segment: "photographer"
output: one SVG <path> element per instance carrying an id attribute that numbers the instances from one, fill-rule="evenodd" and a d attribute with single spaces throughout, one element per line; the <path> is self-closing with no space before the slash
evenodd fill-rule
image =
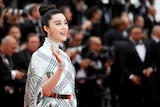
<path id="1" fill-rule="evenodd" d="M 107 67 L 110 67 L 114 61 L 110 60 L 107 61 L 107 59 L 109 59 L 107 55 L 108 54 L 110 56 L 108 52 L 107 54 L 107 48 L 103 48 L 101 40 L 99 37 L 98 37 L 93 36 L 89 38 L 88 42 L 85 47 L 83 47 L 80 55 L 81 59 L 81 60 L 79 63 L 79 69 L 77 72 L 77 89 L 79 90 L 78 94 L 79 106 L 82 107 L 89 106 L 87 107 L 92 107 L 92 106 L 96 107 L 100 107 L 102 104 L 101 105 L 102 98 L 102 94 L 105 87 L 106 73 Z M 106 60 L 106 61 L 104 60 L 105 58 Z"/>

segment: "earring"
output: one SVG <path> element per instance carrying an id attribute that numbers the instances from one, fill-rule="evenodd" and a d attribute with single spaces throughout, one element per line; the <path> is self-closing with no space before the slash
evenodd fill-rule
<path id="1" fill-rule="evenodd" d="M 48 32 L 48 36 L 50 37 L 50 32 Z"/>

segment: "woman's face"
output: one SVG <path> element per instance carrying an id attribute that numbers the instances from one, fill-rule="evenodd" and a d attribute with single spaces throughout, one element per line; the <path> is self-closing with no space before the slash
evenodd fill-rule
<path id="1" fill-rule="evenodd" d="M 69 30 L 68 23 L 65 17 L 62 13 L 57 13 L 59 14 L 52 15 L 52 19 L 50 20 L 49 21 L 49 26 L 47 28 L 48 35 L 50 38 L 52 40 L 56 42 L 61 42 L 66 41 L 67 38 L 68 28 Z"/>

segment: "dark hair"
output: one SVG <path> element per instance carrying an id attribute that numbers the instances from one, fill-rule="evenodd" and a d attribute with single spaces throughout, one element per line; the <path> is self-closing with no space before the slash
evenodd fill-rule
<path id="1" fill-rule="evenodd" d="M 70 10 L 70 7 L 66 5 L 64 5 L 59 8 L 64 14 L 65 12 L 65 11 L 68 7 Z"/>
<path id="2" fill-rule="evenodd" d="M 53 4 L 42 4 L 40 8 L 39 7 L 39 12 L 42 17 L 41 16 L 42 25 L 42 29 L 44 25 L 49 26 L 49 20 L 53 17 L 51 16 L 58 13 L 62 13 L 63 14 L 61 10 L 57 9 L 55 5 Z M 44 33 L 47 35 L 47 33 L 43 28 Z"/>
<path id="3" fill-rule="evenodd" d="M 136 25 L 132 26 L 129 30 L 129 35 L 130 35 L 133 29 L 136 28 L 140 28 L 141 30 L 143 29 L 139 26 Z"/>
<path id="4" fill-rule="evenodd" d="M 9 24 L 6 28 L 6 32 L 9 33 L 9 31 L 12 29 L 10 28 L 17 27 L 19 30 L 20 28 L 21 27 L 17 24 Z"/>
<path id="5" fill-rule="evenodd" d="M 37 33 L 30 33 L 27 35 L 26 42 L 29 42 L 29 39 L 33 37 L 38 37 L 39 38 Z"/>
<path id="6" fill-rule="evenodd" d="M 116 29 L 119 29 L 120 27 L 120 25 L 121 27 L 124 22 L 120 17 L 116 17 L 114 18 L 113 18 L 110 24 L 111 26 L 112 27 Z"/>
<path id="7" fill-rule="evenodd" d="M 140 16 L 141 17 L 143 18 L 143 16 L 138 14 L 134 16 L 134 18 L 133 22 L 136 22 Z"/>
<path id="8" fill-rule="evenodd" d="M 48 25 L 48 23 L 52 16 L 53 15 L 58 13 L 62 13 L 62 11 L 56 8 L 57 7 L 53 4 L 49 5 L 50 4 L 42 4 L 40 8 L 39 9 L 40 15 L 42 16 L 41 21 L 42 19 L 42 26 L 46 25 L 47 27 Z"/>
<path id="9" fill-rule="evenodd" d="M 89 8 L 85 11 L 85 15 L 87 19 L 91 19 L 93 16 L 95 12 L 98 12 L 96 11 L 100 9 L 96 6 L 93 6 Z"/>

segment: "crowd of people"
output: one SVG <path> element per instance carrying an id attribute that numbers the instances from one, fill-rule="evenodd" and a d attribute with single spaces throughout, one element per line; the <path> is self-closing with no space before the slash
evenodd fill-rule
<path id="1" fill-rule="evenodd" d="M 79 0 L 24 0 L 24 2 L 19 2 L 22 0 L 18 0 L 17 9 L 10 7 L 8 0 L 0 0 L 0 100 L 5 107 L 15 106 L 16 107 L 24 107 L 24 98 L 28 69 L 32 54 L 40 48 L 46 40 L 46 35 L 56 32 L 49 31 L 43 27 L 42 21 L 45 22 L 40 13 L 39 10 L 42 4 L 54 4 L 64 15 L 68 23 L 69 29 L 66 40 L 59 43 L 59 48 L 65 52 L 69 56 L 71 61 L 74 66 L 76 72 L 75 83 L 75 89 L 77 101 L 77 107 L 107 107 L 107 89 L 110 89 L 111 101 L 111 107 L 159 107 L 160 105 L 159 101 L 160 97 L 160 55 L 160 20 L 155 20 L 156 10 L 154 6 L 155 0 L 139 0 L 139 4 L 133 4 L 128 0 L 108 0 L 108 3 L 103 0 Z M 63 35 L 63 31 L 59 33 Z M 37 84 L 41 84 L 38 81 Z M 29 84 L 29 88 L 31 88 Z"/>

